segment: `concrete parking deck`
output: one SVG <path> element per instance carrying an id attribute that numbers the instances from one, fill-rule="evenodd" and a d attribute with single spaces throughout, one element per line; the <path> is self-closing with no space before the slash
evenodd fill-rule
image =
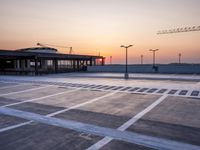
<path id="1" fill-rule="evenodd" d="M 102 150 L 119 150 L 168 149 L 181 150 L 192 149 L 196 150 L 200 148 L 200 82 L 197 75 L 192 81 L 192 77 L 186 76 L 177 80 L 173 77 L 163 81 L 159 75 L 149 78 L 125 80 L 121 78 L 107 78 L 99 77 L 95 78 L 95 74 L 82 74 L 84 78 L 79 74 L 73 74 L 68 74 L 48 75 L 39 77 L 5 76 L 0 76 L 0 149 L 5 150 L 23 150 L 27 149 L 40 150 L 57 150 L 76 149 L 80 150 L 84 149 L 93 150 L 101 149 Z"/>

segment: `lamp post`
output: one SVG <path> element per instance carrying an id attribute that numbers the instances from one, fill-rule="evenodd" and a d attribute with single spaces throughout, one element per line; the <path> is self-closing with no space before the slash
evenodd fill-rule
<path id="1" fill-rule="evenodd" d="M 131 45 L 127 46 L 121 45 L 121 47 L 126 49 L 126 63 L 125 74 L 124 78 L 127 79 L 129 78 L 128 73 L 128 48 L 133 46 Z"/>
<path id="2" fill-rule="evenodd" d="M 152 49 L 148 50 L 153 52 L 153 67 L 155 67 L 155 52 L 159 50 L 160 49 Z"/>
<path id="3" fill-rule="evenodd" d="M 181 64 L 181 53 L 179 53 L 178 57 L 179 55 L 179 64 Z"/>
<path id="4" fill-rule="evenodd" d="M 143 57 L 145 56 L 141 55 L 141 64 L 143 64 Z"/>
<path id="5" fill-rule="evenodd" d="M 112 64 L 112 56 L 110 56 L 110 64 Z"/>

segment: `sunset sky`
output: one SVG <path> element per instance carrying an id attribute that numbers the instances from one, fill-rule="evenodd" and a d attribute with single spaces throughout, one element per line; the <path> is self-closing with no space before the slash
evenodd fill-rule
<path id="1" fill-rule="evenodd" d="M 55 45 L 72 46 L 76 54 L 86 54 L 97 55 L 100 50 L 101 55 L 107 57 L 107 63 L 109 60 L 109 56 L 113 56 L 113 63 L 124 63 L 125 50 L 119 47 L 123 44 L 131 44 L 134 46 L 129 49 L 129 63 L 140 63 L 140 55 L 144 54 L 144 63 L 152 63 L 152 53 L 147 50 L 152 49 L 160 49 L 157 53 L 157 63 L 163 63 L 178 62 L 178 53 L 182 53 L 182 58 L 183 62 L 200 63 L 200 31 L 173 34 L 159 35 L 156 34 L 158 30 L 167 29 L 190 26 L 200 26 L 200 0 L 0 0 L 0 49 L 16 49 L 36 46 L 36 42 L 46 43 Z M 62 52 L 68 52 L 68 50 L 61 49 Z"/>

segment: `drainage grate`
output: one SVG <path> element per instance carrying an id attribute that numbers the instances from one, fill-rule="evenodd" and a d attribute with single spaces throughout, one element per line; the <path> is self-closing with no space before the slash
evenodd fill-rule
<path id="1" fill-rule="evenodd" d="M 136 92 L 146 92 L 144 91 L 148 90 L 148 88 L 143 88 L 138 91 Z"/>
<path id="2" fill-rule="evenodd" d="M 141 88 L 137 87 L 136 87 L 129 90 L 129 91 L 133 92 Z"/>
<path id="3" fill-rule="evenodd" d="M 116 86 L 118 87 L 111 89 L 113 90 L 117 90 L 121 88 L 123 88 L 123 86 Z"/>
<path id="4" fill-rule="evenodd" d="M 125 91 L 131 88 L 132 87 L 126 87 L 120 90 L 121 91 Z"/>
<path id="5" fill-rule="evenodd" d="M 174 94 L 179 90 L 171 90 L 167 93 L 170 94 Z"/>
<path id="6" fill-rule="evenodd" d="M 104 89 L 107 90 L 108 90 L 113 88 L 117 86 L 110 86 Z"/>
<path id="7" fill-rule="evenodd" d="M 157 89 L 158 88 L 153 88 L 149 90 L 148 89 L 147 93 L 152 93 L 156 91 Z"/>
<path id="8" fill-rule="evenodd" d="M 200 92 L 198 91 L 192 91 L 191 96 L 198 96 Z"/>
<path id="9" fill-rule="evenodd" d="M 186 95 L 188 91 L 187 90 L 183 90 L 179 92 L 179 95 Z"/>
<path id="10" fill-rule="evenodd" d="M 161 94 L 167 91 L 167 89 L 162 89 L 160 90 L 156 93 L 161 93 Z"/>

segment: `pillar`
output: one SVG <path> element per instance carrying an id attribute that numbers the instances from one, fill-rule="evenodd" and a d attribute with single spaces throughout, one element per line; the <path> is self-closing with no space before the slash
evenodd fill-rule
<path id="1" fill-rule="evenodd" d="M 54 59 L 54 70 L 56 74 L 58 71 L 58 60 L 56 59 Z"/>
<path id="2" fill-rule="evenodd" d="M 35 57 L 35 75 L 38 75 L 38 59 L 39 58 Z"/>

